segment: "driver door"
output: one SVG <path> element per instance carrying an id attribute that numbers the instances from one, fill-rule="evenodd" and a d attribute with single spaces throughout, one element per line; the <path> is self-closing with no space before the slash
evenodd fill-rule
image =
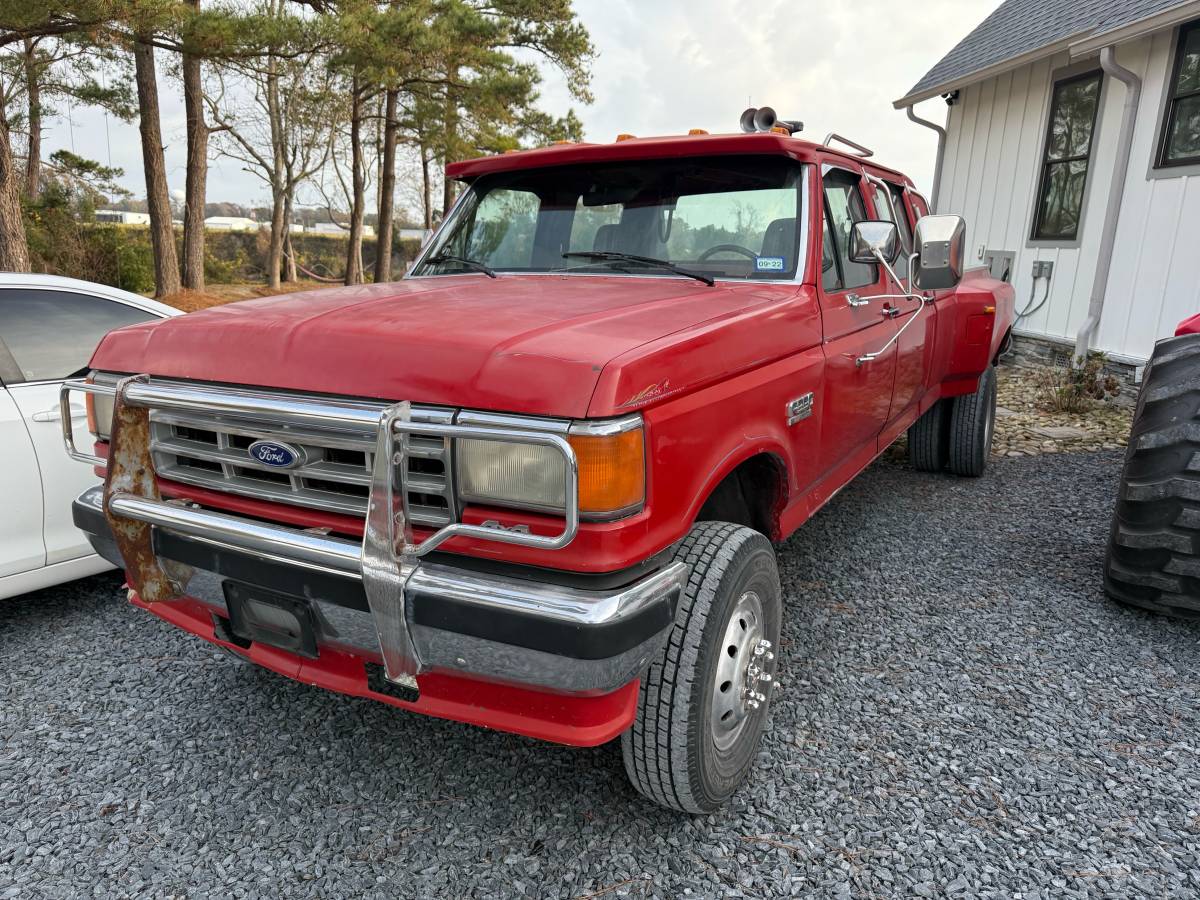
<path id="1" fill-rule="evenodd" d="M 873 360 L 859 364 L 861 356 L 879 351 L 896 334 L 896 322 L 884 311 L 888 301 L 879 296 L 888 293 L 880 266 L 852 262 L 849 257 L 849 237 L 854 222 L 868 219 L 865 188 L 861 172 L 839 164 L 836 168 L 826 164 L 822 172 L 822 268 L 819 291 L 824 329 L 825 377 L 821 438 L 821 470 L 827 474 L 843 467 L 852 473 L 865 466 L 876 454 L 877 440 L 890 410 L 896 366 L 895 344 Z"/>

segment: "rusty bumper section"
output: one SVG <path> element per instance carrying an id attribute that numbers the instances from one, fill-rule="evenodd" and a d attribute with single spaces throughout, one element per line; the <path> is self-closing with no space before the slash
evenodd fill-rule
<path id="1" fill-rule="evenodd" d="M 365 600 L 368 629 L 344 621 L 343 631 L 361 636 L 349 645 L 364 652 L 362 633 L 368 631 L 390 682 L 416 690 L 416 675 L 434 668 L 461 666 L 466 658 L 481 661 L 470 669 L 481 675 L 563 690 L 612 689 L 632 677 L 664 639 L 671 616 L 645 616 L 646 609 L 672 610 L 687 574 L 678 562 L 621 590 L 600 592 L 564 588 L 423 564 L 420 558 L 455 534 L 555 550 L 575 538 L 579 522 L 576 460 L 571 446 L 561 436 L 527 429 L 413 421 L 408 402 L 393 404 L 372 420 L 351 403 L 166 381 L 133 375 L 108 388 L 84 382 L 67 382 L 61 392 L 64 406 L 73 390 L 116 395 L 105 484 L 76 501 L 76 517 L 99 505 L 109 534 L 95 535 L 99 527 L 84 528 L 97 538 L 111 542 L 142 602 L 154 604 L 192 596 L 205 573 L 156 552 L 155 530 L 206 544 L 225 552 L 357 582 Z M 206 510 L 185 501 L 162 500 L 151 460 L 150 416 L 152 410 L 203 410 L 241 420 L 305 426 L 337 424 L 376 429 L 378 443 L 362 543 Z M 564 456 L 567 506 L 562 533 L 550 537 L 455 523 L 447 525 L 417 545 L 405 515 L 395 472 L 404 472 L 404 441 L 396 438 L 407 433 L 549 445 Z M 591 673 L 570 672 L 572 660 L 551 648 L 537 652 L 537 664 L 518 646 L 439 622 L 417 624 L 411 606 L 415 596 L 429 609 L 475 610 L 476 616 L 514 634 L 541 621 L 586 635 L 635 621 L 655 623 L 652 632 L 608 659 L 596 658 Z M 64 439 L 69 455 L 95 463 L 104 462 L 76 449 L 68 415 L 64 417 Z M 454 621 L 470 621 L 470 612 Z"/>

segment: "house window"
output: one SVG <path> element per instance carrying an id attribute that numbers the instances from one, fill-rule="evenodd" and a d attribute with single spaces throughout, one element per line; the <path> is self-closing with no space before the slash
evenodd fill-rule
<path id="1" fill-rule="evenodd" d="M 1157 167 L 1166 167 L 1200 163 L 1200 20 L 1181 28 L 1168 93 L 1167 107 L 1158 148 Z"/>
<path id="2" fill-rule="evenodd" d="M 1036 240 L 1071 241 L 1076 239 L 1080 221 L 1100 94 L 1102 73 L 1095 71 L 1065 79 L 1056 83 L 1053 92 L 1032 237 Z"/>

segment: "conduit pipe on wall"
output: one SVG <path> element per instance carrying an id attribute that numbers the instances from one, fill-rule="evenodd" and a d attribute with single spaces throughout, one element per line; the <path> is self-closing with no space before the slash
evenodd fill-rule
<path id="1" fill-rule="evenodd" d="M 1117 63 L 1113 45 L 1101 49 L 1100 59 L 1101 67 L 1106 74 L 1122 82 L 1126 88 L 1124 105 L 1117 145 L 1117 151 L 1102 229 L 1101 239 L 1087 317 L 1077 333 L 1074 355 L 1074 365 L 1080 366 L 1086 358 L 1094 332 L 1099 325 L 1107 291 L 1118 222 L 1122 204 L 1142 83 L 1135 73 Z"/>
<path id="2" fill-rule="evenodd" d="M 938 141 L 933 180 L 933 185 L 930 203 L 930 212 L 935 214 L 938 210 L 938 201 L 941 176 L 947 133 L 945 128 L 935 123 L 915 115 L 912 103 L 906 109 L 908 119 L 913 122 L 935 131 L 938 135 Z"/>

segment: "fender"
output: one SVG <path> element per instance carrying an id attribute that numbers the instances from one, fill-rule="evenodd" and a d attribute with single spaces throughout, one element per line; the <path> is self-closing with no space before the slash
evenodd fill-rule
<path id="1" fill-rule="evenodd" d="M 945 369 L 940 379 L 941 395 L 946 397 L 970 393 L 976 389 L 979 378 L 996 357 L 1007 333 L 1013 326 L 1015 294 L 1011 285 L 991 277 L 985 268 L 969 270 L 952 295 L 939 300 L 938 338 L 948 350 L 945 354 Z"/>

